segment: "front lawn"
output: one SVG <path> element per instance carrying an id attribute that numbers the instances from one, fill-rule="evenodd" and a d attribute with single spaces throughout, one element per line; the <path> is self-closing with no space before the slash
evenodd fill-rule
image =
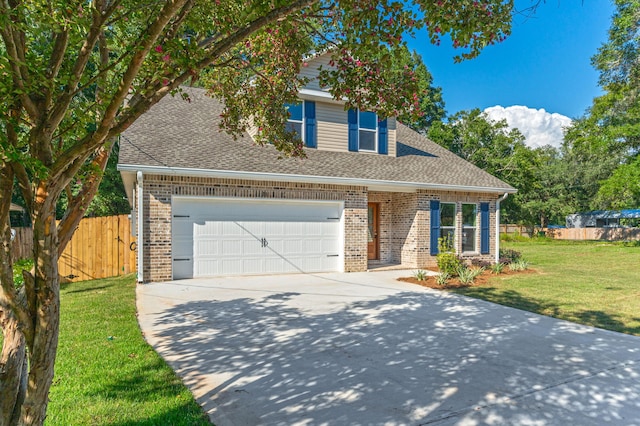
<path id="1" fill-rule="evenodd" d="M 619 243 L 596 242 L 572 242 L 541 239 L 522 242 L 501 243 L 502 247 L 520 251 L 536 273 L 523 274 L 492 278 L 487 285 L 452 290 L 458 293 L 525 310 L 588 325 L 630 334 L 640 335 L 640 247 L 626 247 Z"/>
<path id="2" fill-rule="evenodd" d="M 51 391 L 46 425 L 207 425 L 211 424 L 191 394 L 167 365 L 143 339 L 136 320 L 135 297 L 135 276 L 129 276 L 67 284 L 61 291 L 61 327 L 54 381 Z"/>

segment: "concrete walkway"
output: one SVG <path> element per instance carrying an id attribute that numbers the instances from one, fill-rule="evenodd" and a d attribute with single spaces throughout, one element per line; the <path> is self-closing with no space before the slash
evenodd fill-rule
<path id="1" fill-rule="evenodd" d="M 189 280 L 137 286 L 139 321 L 146 338 L 179 374 L 216 425 L 582 425 L 640 425 L 640 338 L 591 328 L 464 297 L 443 293 L 396 281 L 397 277 L 410 275 L 409 270 L 364 273 L 300 275 Z"/>

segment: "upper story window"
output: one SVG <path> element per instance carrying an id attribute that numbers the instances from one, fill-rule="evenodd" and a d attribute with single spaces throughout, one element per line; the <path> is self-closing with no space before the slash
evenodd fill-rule
<path id="1" fill-rule="evenodd" d="M 290 116 L 286 125 L 286 130 L 291 132 L 295 132 L 300 138 L 303 142 L 305 141 L 304 134 L 304 115 L 303 102 L 292 104 L 285 104 L 285 106 L 288 111 Z"/>
<path id="2" fill-rule="evenodd" d="M 370 152 L 376 152 L 380 154 L 388 154 L 387 125 L 387 120 L 379 120 L 377 114 L 373 112 L 356 110 L 348 110 L 349 140 L 348 142 L 349 150 L 355 152 L 359 151 Z"/>
<path id="3" fill-rule="evenodd" d="M 463 221 L 462 238 L 462 246 L 463 252 L 476 252 L 477 219 L 477 204 L 462 204 L 462 217 Z"/>
<path id="4" fill-rule="evenodd" d="M 316 121 L 315 102 L 311 101 L 303 101 L 293 104 L 284 104 L 290 115 L 286 125 L 286 130 L 295 132 L 304 143 L 306 147 L 316 148 Z"/>
<path id="5" fill-rule="evenodd" d="M 370 151 L 377 152 L 377 137 L 378 123 L 377 116 L 374 112 L 358 111 L 358 128 L 359 132 L 358 137 L 358 147 L 360 151 Z"/>

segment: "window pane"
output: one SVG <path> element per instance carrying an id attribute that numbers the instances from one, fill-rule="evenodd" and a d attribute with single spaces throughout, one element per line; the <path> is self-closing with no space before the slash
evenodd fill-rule
<path id="1" fill-rule="evenodd" d="M 363 130 L 359 130 L 359 150 L 366 150 L 375 151 L 376 147 L 376 143 L 375 138 L 376 133 L 374 132 Z"/>
<path id="2" fill-rule="evenodd" d="M 451 203 L 441 203 L 441 207 L 440 226 L 443 227 L 455 227 L 455 204 Z"/>
<path id="3" fill-rule="evenodd" d="M 463 226 L 469 226 L 476 227 L 476 204 L 463 204 L 462 206 L 463 222 Z"/>
<path id="4" fill-rule="evenodd" d="M 375 113 L 371 112 L 359 112 L 359 127 L 367 129 L 376 130 L 377 126 L 377 118 Z"/>
<path id="5" fill-rule="evenodd" d="M 295 132 L 300 139 L 302 139 L 302 123 L 298 123 L 289 121 L 286 125 L 286 130 L 289 132 Z"/>
<path id="6" fill-rule="evenodd" d="M 475 252 L 476 250 L 475 244 L 476 240 L 476 228 L 464 228 L 463 231 L 462 241 L 463 251 L 466 252 Z"/>
<path id="7" fill-rule="evenodd" d="M 440 234 L 441 244 L 449 246 L 450 249 L 454 251 L 455 239 L 454 240 L 455 234 L 455 228 L 451 227 L 447 227 L 445 228 L 441 227 L 440 230 Z"/>
<path id="8" fill-rule="evenodd" d="M 302 121 L 303 119 L 303 104 L 301 101 L 300 103 L 292 104 L 285 104 L 285 106 L 290 114 L 290 118 L 291 120 L 295 120 Z"/>

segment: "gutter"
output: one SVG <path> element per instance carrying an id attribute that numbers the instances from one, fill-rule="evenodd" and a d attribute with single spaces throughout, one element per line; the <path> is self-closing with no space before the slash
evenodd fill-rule
<path id="1" fill-rule="evenodd" d="M 144 253 L 143 249 L 144 243 L 143 238 L 144 240 L 143 217 L 144 208 L 143 187 L 143 171 L 137 171 L 137 207 L 138 209 L 137 220 L 137 279 L 138 283 L 144 283 L 143 266 L 143 257 Z"/>
<path id="2" fill-rule="evenodd" d="M 500 254 L 499 256 L 500 250 L 500 206 L 501 202 L 505 200 L 508 197 L 509 193 L 505 192 L 503 196 L 496 201 L 496 233 L 495 231 L 496 239 L 496 246 L 495 259 L 495 263 L 499 263 Z"/>
<path id="3" fill-rule="evenodd" d="M 158 166 L 126 165 L 120 164 L 118 167 L 118 171 L 133 172 L 150 174 L 201 177 L 250 180 L 311 183 L 372 187 L 377 190 L 395 190 L 401 192 L 411 192 L 417 189 L 482 193 L 515 193 L 517 189 L 511 188 L 483 187 L 475 186 L 454 185 L 396 181 L 326 176 L 303 175 L 237 171 L 184 168 Z"/>

